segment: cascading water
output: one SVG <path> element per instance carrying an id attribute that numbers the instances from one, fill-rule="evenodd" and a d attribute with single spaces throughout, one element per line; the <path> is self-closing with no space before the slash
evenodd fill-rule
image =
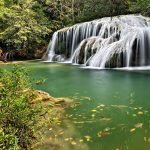
<path id="1" fill-rule="evenodd" d="M 82 64 L 85 66 L 95 67 L 102 68 L 123 67 L 138 66 L 146 66 L 150 65 L 150 18 L 144 17 L 140 15 L 128 15 L 124 16 L 119 16 L 111 18 L 109 17 L 96 20 L 89 22 L 82 23 L 74 25 L 74 26 L 62 29 L 54 33 L 52 40 L 49 45 L 44 59 L 48 61 L 70 61 L 71 63 Z"/>

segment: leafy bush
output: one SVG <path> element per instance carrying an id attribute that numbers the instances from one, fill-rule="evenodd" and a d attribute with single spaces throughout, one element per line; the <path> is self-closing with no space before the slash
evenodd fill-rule
<path id="1" fill-rule="evenodd" d="M 34 139 L 35 139 L 34 132 L 35 127 L 36 123 L 36 118 L 40 109 L 36 106 L 35 105 L 31 105 L 31 100 L 36 97 L 35 96 L 32 91 L 32 88 L 30 83 L 28 71 L 23 67 L 21 67 L 17 65 L 15 65 L 12 70 L 8 71 L 5 70 L 0 73 L 0 84 L 1 82 L 0 91 L 0 149 L 5 150 L 11 150 L 26 149 L 30 147 Z"/>

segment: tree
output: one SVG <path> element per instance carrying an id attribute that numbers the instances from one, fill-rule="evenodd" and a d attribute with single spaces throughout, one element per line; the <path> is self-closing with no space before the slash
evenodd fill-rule
<path id="1" fill-rule="evenodd" d="M 44 43 L 44 37 L 49 34 L 50 34 L 51 31 L 50 26 L 51 28 L 51 23 L 46 17 L 39 9 L 35 9 L 35 5 L 37 5 L 36 3 L 31 0 L 28 0 L 24 1 L 20 0 L 16 1 L 14 0 L 13 3 L 9 3 L 5 0 L 2 5 L 2 3 L 1 2 L 0 9 L 2 10 L 0 13 L 0 42 L 3 43 L 9 47 L 12 47 L 16 49 L 25 48 L 30 50 L 34 48 L 34 46 L 37 46 Z"/>
<path id="2" fill-rule="evenodd" d="M 130 0 L 130 11 L 133 12 L 138 13 L 142 13 L 143 15 L 150 16 L 150 0 Z"/>
<path id="3" fill-rule="evenodd" d="M 107 0 L 109 1 L 103 0 L 84 0 L 83 4 L 83 8 L 81 14 L 81 20 L 91 20 L 93 19 L 105 17 L 112 16 L 120 15 L 125 14 L 128 12 L 128 1 L 126 0 Z"/>

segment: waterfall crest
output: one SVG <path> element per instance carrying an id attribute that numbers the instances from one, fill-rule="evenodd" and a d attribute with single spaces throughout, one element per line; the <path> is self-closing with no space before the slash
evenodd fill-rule
<path id="1" fill-rule="evenodd" d="M 136 66 L 146 66 L 150 65 L 150 18 L 145 17 L 140 15 L 123 15 L 125 16 L 109 17 L 100 19 L 89 22 L 82 23 L 66 28 L 60 30 L 54 33 L 52 40 L 49 45 L 44 59 L 51 62 L 56 61 L 60 62 L 67 61 L 77 64 L 81 64 L 85 66 L 95 67 L 102 68 L 125 67 Z"/>

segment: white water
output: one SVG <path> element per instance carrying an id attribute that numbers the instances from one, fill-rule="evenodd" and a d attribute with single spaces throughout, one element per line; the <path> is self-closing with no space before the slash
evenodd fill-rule
<path id="1" fill-rule="evenodd" d="M 48 61 L 56 61 L 61 62 L 68 61 L 72 63 L 78 64 L 82 64 L 85 66 L 96 67 L 100 68 L 119 67 L 142 66 L 146 66 L 150 65 L 150 18 L 147 18 L 140 15 L 125 15 L 127 16 L 122 16 L 110 18 L 111 17 L 103 18 L 101 19 L 74 25 L 74 26 L 62 29 L 54 33 L 51 44 L 49 44 L 46 55 L 44 58 Z"/>

